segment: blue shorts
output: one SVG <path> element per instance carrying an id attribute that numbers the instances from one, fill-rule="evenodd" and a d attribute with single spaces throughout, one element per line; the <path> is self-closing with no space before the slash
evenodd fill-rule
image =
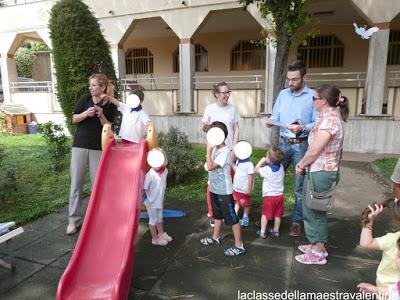
<path id="1" fill-rule="evenodd" d="M 220 195 L 210 192 L 211 203 L 213 214 L 214 219 L 220 220 L 224 219 L 226 225 L 234 225 L 238 223 L 239 219 L 234 209 L 234 202 L 232 194 L 226 195 Z"/>

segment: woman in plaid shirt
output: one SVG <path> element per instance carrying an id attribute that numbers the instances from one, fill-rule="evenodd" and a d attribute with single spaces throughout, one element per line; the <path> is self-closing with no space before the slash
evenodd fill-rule
<path id="1" fill-rule="evenodd" d="M 349 111 L 348 104 L 348 98 L 341 95 L 340 91 L 336 86 L 327 84 L 317 88 L 313 99 L 314 107 L 319 113 L 316 123 L 309 135 L 309 147 L 305 155 L 296 166 L 296 172 L 301 175 L 308 168 L 316 192 L 321 192 L 328 191 L 331 187 L 333 183 L 339 181 L 339 165 L 344 135 L 343 126 L 343 122 L 347 120 Z M 301 245 L 297 248 L 304 253 L 295 257 L 298 262 L 305 264 L 326 264 L 328 254 L 325 247 L 328 235 L 327 228 L 327 216 L 326 212 L 311 209 L 306 205 L 306 201 L 303 201 L 303 208 L 304 226 L 307 237 L 310 242 L 308 245 Z M 305 176 L 303 191 L 306 192 L 307 178 Z"/>

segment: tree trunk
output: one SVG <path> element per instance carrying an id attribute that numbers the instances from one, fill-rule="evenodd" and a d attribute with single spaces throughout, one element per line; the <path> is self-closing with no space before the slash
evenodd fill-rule
<path id="1" fill-rule="evenodd" d="M 289 51 L 291 40 L 287 31 L 283 24 L 276 24 L 276 32 L 277 48 L 275 61 L 274 72 L 274 77 L 273 104 L 275 104 L 276 99 L 280 91 L 285 88 L 286 75 L 287 69 L 287 62 L 289 54 Z M 279 128 L 274 126 L 271 132 L 271 144 L 275 146 L 279 145 Z"/>

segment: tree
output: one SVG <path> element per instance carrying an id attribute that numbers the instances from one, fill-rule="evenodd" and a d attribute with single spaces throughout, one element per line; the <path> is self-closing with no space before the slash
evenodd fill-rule
<path id="1" fill-rule="evenodd" d="M 20 47 L 15 53 L 15 64 L 16 62 L 17 72 L 18 76 L 32 78 L 34 61 L 35 61 L 35 55 L 34 55 L 32 50 L 29 49 L 24 47 Z"/>
<path id="2" fill-rule="evenodd" d="M 273 32 L 268 32 L 273 34 L 275 38 L 273 42 L 277 49 L 276 53 L 274 73 L 274 85 L 273 96 L 274 102 L 279 93 L 285 86 L 288 56 L 293 37 L 298 29 L 306 24 L 310 23 L 311 19 L 306 10 L 306 0 L 239 0 L 240 3 L 246 7 L 250 4 L 255 3 L 260 11 L 262 18 L 267 19 L 271 15 L 273 19 L 271 28 Z M 272 138 L 272 144 L 277 144 L 279 139 L 279 132 L 274 132 Z"/>
<path id="3" fill-rule="evenodd" d="M 97 19 L 93 16 L 86 4 L 79 0 L 61 0 L 54 5 L 50 14 L 49 26 L 53 47 L 53 55 L 56 72 L 58 97 L 70 131 L 73 135 L 75 128 L 71 122 L 73 110 L 79 97 L 88 91 L 88 79 L 91 74 L 100 72 L 106 74 L 110 80 L 112 80 L 116 86 L 116 77 L 108 43 L 103 36 Z"/>

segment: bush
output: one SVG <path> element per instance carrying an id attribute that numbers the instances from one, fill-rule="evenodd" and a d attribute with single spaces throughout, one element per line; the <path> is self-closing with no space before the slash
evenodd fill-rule
<path id="1" fill-rule="evenodd" d="M 160 133 L 159 138 L 159 143 L 160 147 L 166 151 L 168 159 L 168 166 L 167 166 L 169 173 L 168 175 L 170 183 L 174 184 L 178 183 L 184 179 L 185 175 L 192 173 L 197 167 L 197 162 L 195 154 L 191 151 L 192 147 L 188 140 L 188 138 L 185 134 L 175 127 L 171 127 L 167 133 Z"/>
<path id="2" fill-rule="evenodd" d="M 0 145 L 0 202 L 10 201 L 16 193 L 17 189 L 16 168 L 8 163 L 7 162 L 7 156 L 3 145 Z"/>
<path id="3" fill-rule="evenodd" d="M 70 150 L 70 145 L 68 137 L 65 135 L 64 130 L 62 126 L 49 121 L 49 122 L 42 124 L 38 125 L 38 132 L 42 134 L 45 141 L 47 150 L 50 156 L 53 168 L 54 171 L 58 172 L 62 171 L 65 163 L 65 157 L 69 154 Z"/>
<path id="4" fill-rule="evenodd" d="M 53 55 L 56 72 L 58 97 L 64 114 L 66 118 L 66 123 L 73 136 L 76 127 L 71 123 L 72 113 L 79 97 L 83 94 L 88 92 L 88 77 L 94 73 L 105 73 L 109 79 L 116 83 L 116 77 L 108 43 L 102 35 L 98 21 L 92 14 L 86 4 L 79 0 L 62 0 L 57 2 L 52 8 L 50 13 L 49 28 L 53 46 Z"/>
<path id="5" fill-rule="evenodd" d="M 0 110 L 0 134 L 7 134 L 11 132 L 12 132 L 12 126 L 11 122 L 7 122 L 6 115 L 3 111 Z"/>
<path id="6" fill-rule="evenodd" d="M 33 52 L 44 51 L 50 51 L 49 47 L 46 44 L 42 43 L 36 43 L 34 42 L 30 44 L 30 48 Z"/>
<path id="7" fill-rule="evenodd" d="M 33 72 L 33 68 L 35 59 L 35 55 L 34 55 L 32 50 L 29 49 L 24 47 L 21 47 L 16 51 L 15 56 L 15 61 L 17 69 L 18 76 L 32 78 Z"/>

